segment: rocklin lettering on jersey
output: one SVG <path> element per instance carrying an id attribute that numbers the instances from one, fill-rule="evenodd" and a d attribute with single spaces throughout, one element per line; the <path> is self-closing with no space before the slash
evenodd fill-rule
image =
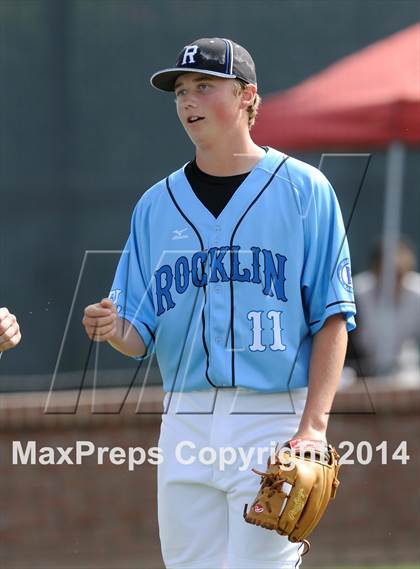
<path id="1" fill-rule="evenodd" d="M 194 253 L 190 259 L 184 255 L 179 256 L 173 265 L 165 264 L 155 271 L 154 275 L 156 283 L 157 317 L 176 306 L 173 296 L 174 291 L 181 295 L 192 285 L 196 287 L 204 287 L 210 283 L 227 282 L 233 281 L 263 285 L 262 293 L 267 296 L 276 296 L 279 301 L 287 302 L 285 290 L 285 266 L 287 259 L 284 255 L 254 246 L 246 251 L 241 251 L 240 246 L 223 246 L 221 247 L 212 247 L 207 250 Z M 248 261 L 241 266 L 239 255 L 240 251 L 242 255 L 242 260 Z"/>

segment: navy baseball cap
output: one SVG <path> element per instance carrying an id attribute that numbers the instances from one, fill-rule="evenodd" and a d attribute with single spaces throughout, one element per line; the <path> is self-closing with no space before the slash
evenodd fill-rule
<path id="1" fill-rule="evenodd" d="M 161 70 L 153 74 L 150 80 L 152 86 L 159 90 L 169 92 L 174 91 L 174 86 L 178 76 L 187 72 L 196 72 L 228 79 L 240 79 L 247 83 L 257 84 L 254 60 L 246 49 L 231 40 L 222 38 L 201 38 L 185 46 L 179 54 L 174 67 Z"/>

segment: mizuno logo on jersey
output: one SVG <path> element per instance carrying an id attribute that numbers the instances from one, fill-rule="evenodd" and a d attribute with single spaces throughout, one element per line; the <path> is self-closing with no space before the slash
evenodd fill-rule
<path id="1" fill-rule="evenodd" d="M 240 246 L 213 247 L 207 250 L 194 253 L 192 257 L 182 256 L 178 257 L 173 265 L 165 264 L 155 271 L 157 316 L 175 307 L 174 293 L 184 294 L 190 286 L 203 287 L 211 283 L 223 282 L 227 283 L 231 281 L 261 285 L 263 295 L 271 297 L 275 295 L 277 299 L 284 302 L 288 300 L 285 293 L 285 265 L 288 258 L 278 253 L 273 254 L 270 250 L 254 247 L 242 252 Z"/>
<path id="2" fill-rule="evenodd" d="M 173 235 L 172 240 L 176 240 L 189 238 L 187 237 L 189 236 L 184 233 L 188 228 L 187 227 L 183 229 L 177 229 L 173 230 Z"/>

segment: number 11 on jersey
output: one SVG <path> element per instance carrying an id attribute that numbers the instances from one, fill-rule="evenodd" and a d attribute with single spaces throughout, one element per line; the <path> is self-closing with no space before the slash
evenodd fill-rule
<path id="1" fill-rule="evenodd" d="M 250 351 L 265 351 L 268 347 L 262 343 L 263 320 L 272 320 L 272 325 L 270 326 L 273 336 L 273 342 L 267 346 L 274 351 L 283 351 L 287 348 L 283 343 L 282 338 L 281 317 L 282 311 L 269 310 L 271 311 L 252 311 L 248 313 L 247 317 L 252 323 L 252 344 L 248 346 Z"/>

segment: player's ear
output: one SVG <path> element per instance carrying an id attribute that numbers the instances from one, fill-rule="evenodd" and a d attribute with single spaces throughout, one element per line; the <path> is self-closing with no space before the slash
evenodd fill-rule
<path id="1" fill-rule="evenodd" d="M 252 84 L 248 84 L 243 88 L 242 93 L 241 108 L 246 109 L 253 104 L 257 91 L 257 87 Z"/>

